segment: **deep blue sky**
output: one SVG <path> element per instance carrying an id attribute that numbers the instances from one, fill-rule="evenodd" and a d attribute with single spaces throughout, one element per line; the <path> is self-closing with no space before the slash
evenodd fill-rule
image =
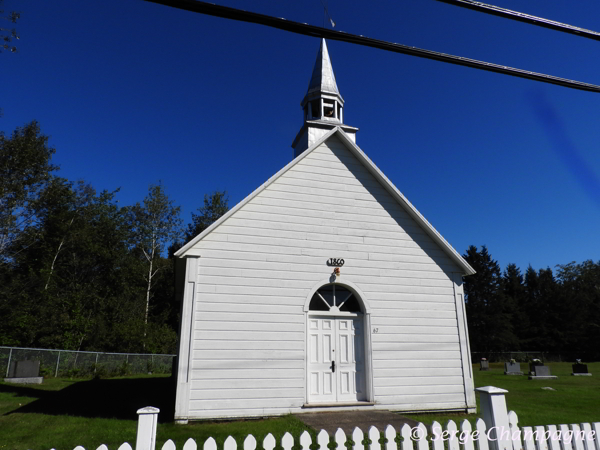
<path id="1" fill-rule="evenodd" d="M 292 159 L 291 144 L 303 120 L 300 104 L 307 88 L 319 44 L 319 40 L 269 28 L 176 10 L 140 0 L 66 1 L 4 0 L 5 10 L 20 10 L 18 54 L 0 54 L 0 106 L 3 110 L 0 127 L 6 134 L 36 118 L 57 151 L 55 158 L 63 177 L 86 180 L 99 190 L 121 188 L 118 198 L 123 205 L 143 200 L 150 184 L 162 180 L 187 221 L 208 192 L 227 189 L 233 206 Z M 432 224 L 462 255 L 469 245 L 485 245 L 503 268 L 510 262 L 537 269 L 600 257 L 600 95 L 333 41 L 328 44 L 339 88 L 345 100 L 344 122 L 360 128 L 357 143 Z M 329 0 L 329 12 L 342 31 L 596 84 L 600 84 L 600 43 L 443 4 L 433 0 L 401 1 Z M 600 5 L 599 1 L 494 0 L 496 5 L 600 31 Z M 323 23 L 321 0 L 288 1 L 262 0 L 213 0 L 217 3 L 315 25 Z"/>

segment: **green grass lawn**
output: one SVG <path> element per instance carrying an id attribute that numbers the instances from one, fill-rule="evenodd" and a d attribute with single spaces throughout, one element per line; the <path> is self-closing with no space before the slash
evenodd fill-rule
<path id="1" fill-rule="evenodd" d="M 306 429 L 305 425 L 291 415 L 272 419 L 223 422 L 199 422 L 186 425 L 176 425 L 169 421 L 173 414 L 174 395 L 172 379 L 164 376 L 138 376 L 109 379 L 91 380 L 45 379 L 42 385 L 13 385 L 0 382 L 0 450 L 41 449 L 73 450 L 76 445 L 82 445 L 88 450 L 95 450 L 101 443 L 114 450 L 126 440 L 134 447 L 137 427 L 137 409 L 144 406 L 154 406 L 160 408 L 157 442 L 158 450 L 167 439 L 174 439 L 179 449 L 190 436 L 200 444 L 209 437 L 215 437 L 220 447 L 227 436 L 232 435 L 240 445 L 248 434 L 253 434 L 259 442 L 269 431 L 279 438 L 288 430 L 296 436 Z M 558 380 L 542 381 L 529 381 L 526 377 L 504 376 L 502 364 L 491 364 L 490 372 L 481 372 L 474 368 L 476 386 L 497 386 L 510 391 L 506 396 L 508 407 L 518 414 L 521 425 L 536 425 L 600 421 L 600 363 L 589 364 L 590 371 L 596 375 L 592 377 L 572 377 L 570 363 L 551 363 L 552 374 L 560 376 Z M 409 416 L 430 425 L 434 419 L 444 424 L 449 418 L 456 421 L 465 418 L 473 421 L 479 416 L 460 414 L 420 414 Z M 555 391 L 542 390 L 541 387 L 553 387 Z"/>
<path id="2" fill-rule="evenodd" d="M 588 363 L 588 369 L 593 377 L 579 377 L 571 376 L 571 363 L 548 363 L 551 369 L 552 375 L 556 375 L 560 378 L 553 380 L 530 380 L 525 376 L 504 376 L 503 363 L 490 363 L 490 371 L 479 371 L 478 364 L 473 366 L 475 382 L 475 387 L 493 386 L 505 389 L 509 392 L 505 396 L 508 410 L 516 411 L 519 418 L 519 426 L 526 426 L 575 423 L 600 421 L 600 363 Z M 480 416 L 461 414 L 416 414 L 407 416 L 413 419 L 429 424 L 435 420 L 443 424 L 448 420 L 459 420 L 468 419 L 473 423 Z M 521 363 L 521 369 L 526 373 L 529 365 Z M 543 387 L 553 387 L 554 391 L 540 389 Z M 477 403 L 479 412 L 479 394 L 477 394 Z"/>
<path id="3" fill-rule="evenodd" d="M 137 376 L 96 380 L 66 379 L 45 379 L 42 385 L 14 385 L 0 382 L 0 450 L 48 450 L 52 448 L 59 450 L 73 450 L 78 444 L 89 450 L 94 450 L 103 443 L 111 450 L 115 450 L 124 442 L 129 442 L 134 448 L 137 428 L 137 409 L 146 405 L 160 408 L 157 436 L 157 450 L 167 439 L 172 439 L 180 450 L 188 438 L 193 438 L 200 443 L 213 436 L 221 448 L 225 439 L 231 434 L 240 444 L 248 434 L 253 434 L 259 441 L 270 432 L 278 439 L 287 431 L 297 436 L 309 428 L 291 415 L 261 420 L 201 422 L 178 426 L 172 422 L 174 403 L 174 389 L 172 379 L 167 376 Z"/>

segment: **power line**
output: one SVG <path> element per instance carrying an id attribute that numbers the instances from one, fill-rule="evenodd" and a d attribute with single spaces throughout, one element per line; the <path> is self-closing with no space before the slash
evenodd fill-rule
<path id="1" fill-rule="evenodd" d="M 477 60 L 389 42 L 306 24 L 237 9 L 194 0 L 144 0 L 150 2 L 193 12 L 240 21 L 259 24 L 298 34 L 346 42 L 424 58 L 518 77 L 585 91 L 600 93 L 600 86 L 582 82 L 487 62 Z"/>
<path id="2" fill-rule="evenodd" d="M 600 41 L 600 33 L 598 32 L 559 22 L 528 14 L 472 0 L 437 0 L 437 1 L 469 9 L 488 14 L 510 19 L 517 21 L 576 35 L 598 41 Z"/>

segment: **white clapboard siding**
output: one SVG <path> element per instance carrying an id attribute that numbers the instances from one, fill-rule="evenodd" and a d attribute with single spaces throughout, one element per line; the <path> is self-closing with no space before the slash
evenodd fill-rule
<path id="1" fill-rule="evenodd" d="M 203 359 L 218 360 L 244 360 L 257 358 L 260 359 L 269 359 L 275 361 L 292 361 L 296 360 L 300 361 L 304 361 L 304 351 L 294 350 L 261 350 L 255 349 L 252 351 L 236 349 L 237 350 L 207 350 L 204 349 L 194 352 Z"/>
<path id="2" fill-rule="evenodd" d="M 205 331 L 196 331 L 193 344 L 194 348 L 202 348 L 201 342 L 205 340 L 219 340 L 223 341 L 230 340 L 248 340 L 252 341 L 257 340 L 297 340 L 304 341 L 304 333 L 302 332 L 287 331 L 283 332 L 266 330 L 258 331 L 232 331 L 228 330 L 224 331 Z"/>
<path id="3" fill-rule="evenodd" d="M 427 359 L 443 360 L 446 359 L 455 359 L 460 357 L 460 352 L 438 351 L 410 351 L 388 352 L 374 352 L 373 357 L 373 361 L 384 361 L 392 359 L 392 358 L 397 361 L 409 361 L 420 358 Z"/>
<path id="4" fill-rule="evenodd" d="M 266 322 L 244 322 L 233 319 L 230 322 L 202 321 L 202 323 L 197 322 L 198 326 L 204 330 L 227 331 L 233 329 L 237 331 L 256 331 L 261 332 L 266 328 L 271 332 L 281 332 L 285 333 L 296 332 L 302 332 L 304 328 L 303 323 L 282 323 L 274 322 L 270 323 Z"/>
<path id="5" fill-rule="evenodd" d="M 376 387 L 390 387 L 394 388 L 403 387 L 401 388 L 410 387 L 422 387 L 429 386 L 460 385 L 462 384 L 462 375 L 458 376 L 444 376 L 440 377 L 430 376 L 422 376 L 417 386 L 415 382 L 415 377 L 379 377 L 375 379 L 374 383 Z"/>
<path id="6" fill-rule="evenodd" d="M 304 403 L 304 392 L 301 397 L 288 396 L 284 395 L 276 398 L 270 398 L 265 402 L 260 396 L 252 399 L 237 399 L 199 400 L 190 400 L 190 411 L 198 411 L 199 417 L 210 417 L 209 409 L 238 409 L 261 409 L 267 411 L 273 408 L 300 408 Z M 211 407 L 207 410 L 207 406 Z"/>
<path id="7" fill-rule="evenodd" d="M 192 369 L 206 370 L 245 369 L 249 371 L 256 369 L 265 371 L 269 371 L 273 369 L 303 369 L 304 367 L 302 361 L 294 360 L 274 360 L 270 359 L 266 360 L 236 359 L 232 360 L 218 359 L 211 359 L 204 358 L 192 360 Z M 195 379 L 199 375 L 193 374 L 192 379 Z M 264 372 L 264 377 L 271 376 Z M 250 357 L 252 356 L 251 352 L 247 352 Z"/>
<path id="8" fill-rule="evenodd" d="M 291 350 L 304 352 L 304 340 L 289 340 L 278 338 L 279 339 L 250 341 L 246 340 L 206 340 L 202 342 L 194 341 L 195 349 L 200 349 L 213 350 L 217 349 L 222 350 L 249 350 L 253 349 L 258 350 Z"/>
<path id="9" fill-rule="evenodd" d="M 202 292 L 202 299 L 206 298 L 208 303 L 218 303 L 223 304 L 232 303 L 240 305 L 256 305 L 294 307 L 297 309 L 298 305 L 298 298 L 289 296 L 271 296 L 267 295 L 257 296 L 249 296 L 243 293 L 237 294 L 227 293 L 227 294 L 212 292 L 204 292 L 199 290 L 199 293 Z M 300 308 L 304 307 L 300 304 Z"/>
<path id="10" fill-rule="evenodd" d="M 453 328 L 457 326 L 456 318 L 441 319 L 406 317 L 405 316 L 398 318 L 382 317 L 378 317 L 375 323 L 380 326 L 429 326 L 449 327 Z"/>
<path id="11" fill-rule="evenodd" d="M 396 352 L 415 351 L 419 352 L 424 351 L 454 351 L 458 350 L 458 345 L 454 343 L 418 343 L 410 342 L 412 343 L 396 342 L 389 342 L 385 343 L 375 343 L 378 352 L 390 352 L 388 351 Z"/>
<path id="12" fill-rule="evenodd" d="M 426 312 L 452 313 L 456 314 L 456 308 L 454 303 L 447 301 L 446 296 L 439 296 L 419 295 L 417 301 L 415 295 L 405 294 L 397 294 L 382 300 L 378 299 L 374 299 L 370 302 L 372 307 L 381 312 L 383 316 L 387 316 L 394 310 L 393 314 L 404 314 L 405 311 Z M 377 295 L 381 297 L 382 293 Z"/>
<path id="13" fill-rule="evenodd" d="M 412 343 L 424 344 L 424 343 L 436 345 L 439 344 L 458 343 L 458 338 L 455 334 L 441 335 L 418 334 L 417 335 L 404 332 L 402 333 L 387 334 L 389 335 L 377 333 L 377 336 L 372 336 L 372 342 L 376 342 L 380 350 L 395 350 L 394 345 Z"/>
<path id="14" fill-rule="evenodd" d="M 293 388 L 240 388 L 234 389 L 221 387 L 218 389 L 192 389 L 190 392 L 190 400 L 238 400 L 269 399 L 269 403 L 273 400 L 277 400 L 282 397 L 299 398 L 304 398 L 304 386 L 297 386 Z"/>
<path id="15" fill-rule="evenodd" d="M 304 388 L 304 378 L 301 376 L 294 378 L 285 378 L 275 377 L 271 374 L 266 374 L 270 377 L 268 378 L 253 380 L 253 389 L 270 388 Z M 220 379 L 217 378 L 210 379 L 194 380 L 191 386 L 192 390 L 204 389 L 209 390 L 221 387 Z M 239 379 L 229 379 L 227 383 L 229 389 L 246 389 L 248 384 L 246 380 L 237 378 Z"/>
<path id="16" fill-rule="evenodd" d="M 438 289 L 438 292 L 408 292 L 408 289 L 403 288 L 395 290 L 392 292 L 388 292 L 380 290 L 373 293 L 373 301 L 389 301 L 393 302 L 410 301 L 420 301 L 429 302 L 454 304 L 453 297 L 448 295 L 450 293 L 450 289 Z M 411 294 L 421 294 L 417 297 Z"/>
<path id="17" fill-rule="evenodd" d="M 230 270 L 234 271 L 238 269 L 260 271 L 285 271 L 289 278 L 289 272 L 292 271 L 300 276 L 305 273 L 312 274 L 322 267 L 322 258 L 304 256 L 297 261 L 291 262 L 282 258 L 280 261 L 274 261 L 272 256 L 269 261 L 258 259 L 251 259 L 253 268 L 249 269 L 247 257 L 240 259 L 233 257 L 239 253 L 228 253 L 220 254 L 221 258 L 212 258 L 210 267 L 200 267 L 201 273 L 212 273 L 209 271 Z M 414 266 L 410 265 L 402 266 L 398 263 L 392 264 L 369 261 L 359 261 L 349 261 L 344 267 L 344 273 L 350 274 L 354 276 L 384 276 L 392 278 L 413 278 L 426 279 L 447 280 L 447 274 L 443 272 L 441 268 L 433 264 L 421 265 Z"/>
<path id="18" fill-rule="evenodd" d="M 459 384 L 434 384 L 430 385 L 408 386 L 375 386 L 374 388 L 376 395 L 385 396 L 403 396 L 421 394 L 431 395 L 432 394 L 446 394 L 451 393 L 462 394 L 464 398 L 464 388 L 462 385 L 462 377 Z"/>
<path id="19" fill-rule="evenodd" d="M 373 362 L 373 366 L 378 369 L 399 369 L 422 368 L 426 369 L 447 368 L 457 368 L 462 369 L 460 361 L 453 358 L 449 359 L 445 359 L 435 358 L 436 359 L 414 358 L 416 359 L 404 360 L 376 360 Z M 388 372 L 382 372 L 380 376 L 386 376 L 383 374 Z"/>
<path id="20" fill-rule="evenodd" d="M 301 255 L 292 260 L 284 255 L 263 253 L 251 253 L 240 251 L 236 248 L 231 250 L 222 248 L 215 250 L 203 249 L 202 254 L 204 258 L 211 260 L 211 267 L 232 268 L 246 268 L 250 267 L 268 269 L 284 268 L 288 270 L 313 272 L 321 268 L 323 259 L 319 256 Z M 364 273 L 363 270 L 371 270 L 374 276 L 397 276 L 426 273 L 425 278 L 447 276 L 442 267 L 430 260 L 422 263 L 414 262 L 397 262 L 366 260 L 349 260 L 346 270 L 350 268 L 355 269 L 357 273 Z M 251 265 L 246 261 L 252 261 Z"/>
<path id="21" fill-rule="evenodd" d="M 282 324 L 286 323 L 303 325 L 303 319 L 296 310 L 296 314 L 276 314 L 265 312 L 258 313 L 244 312 L 216 312 L 204 311 L 196 315 L 196 320 L 201 321 L 220 322 L 226 320 L 238 322 L 270 323 L 275 321 Z"/>
<path id="22" fill-rule="evenodd" d="M 204 279 L 213 276 L 248 279 L 255 278 L 259 280 L 265 279 L 278 280 L 288 280 L 290 276 L 290 270 L 293 270 L 296 276 L 296 280 L 300 281 L 311 280 L 311 275 L 314 279 L 314 272 L 317 267 L 312 266 L 301 266 L 301 270 L 296 271 L 289 265 L 283 265 L 275 263 L 270 263 L 270 268 L 263 267 L 245 268 L 227 268 L 225 273 L 222 266 L 200 267 L 199 273 Z M 363 269 L 354 267 L 350 265 L 344 269 L 344 274 L 351 275 L 355 283 L 367 283 L 373 280 L 373 276 L 385 276 L 388 284 L 399 285 L 434 286 L 448 286 L 449 282 L 446 275 L 439 273 L 427 274 L 430 276 L 424 277 L 420 276 L 421 272 L 406 273 L 406 271 L 383 271 L 380 269 Z"/>
<path id="23" fill-rule="evenodd" d="M 455 376 L 462 377 L 462 367 L 452 367 L 441 367 L 425 368 L 413 367 L 411 368 L 404 368 L 378 369 L 378 383 L 387 378 L 406 377 L 412 377 L 410 378 L 431 376 L 436 377 L 451 377 Z"/>
<path id="24" fill-rule="evenodd" d="M 273 315 L 279 314 L 283 315 L 294 314 L 298 314 L 299 305 L 293 304 L 265 303 L 239 303 L 240 299 L 235 296 L 223 296 L 207 294 L 203 302 L 203 310 L 207 312 L 226 312 L 231 310 L 227 300 L 233 299 L 230 303 L 236 303 L 236 312 L 245 313 L 265 313 Z"/>
<path id="25" fill-rule="evenodd" d="M 378 338 L 381 338 L 381 335 L 395 335 L 403 333 L 421 334 L 434 335 L 446 335 L 453 334 L 453 327 L 436 327 L 429 330 L 423 326 L 382 326 L 378 328 Z M 376 323 L 377 322 L 373 321 L 375 327 Z"/>
<path id="26" fill-rule="evenodd" d="M 202 381 L 203 380 L 215 380 L 218 382 L 224 380 L 235 380 L 239 379 L 246 384 L 248 379 L 253 379 L 257 381 L 258 386 L 264 378 L 267 380 L 274 378 L 283 379 L 301 379 L 304 383 L 304 367 L 299 368 L 271 369 L 266 374 L 264 369 L 253 369 L 245 367 L 241 368 L 225 368 L 221 369 L 205 368 L 194 374 L 194 380 Z"/>
<path id="27" fill-rule="evenodd" d="M 456 404 L 458 408 L 464 408 L 464 392 L 460 393 L 452 393 L 444 394 L 440 393 L 432 394 L 413 394 L 409 393 L 398 396 L 397 394 L 389 395 L 378 395 L 382 402 L 391 409 L 398 410 L 402 409 L 413 410 L 420 410 L 424 409 L 419 404 L 426 404 L 451 403 Z M 406 409 L 403 405 L 407 405 Z"/>
<path id="28" fill-rule="evenodd" d="M 335 135 L 289 169 L 194 245 L 193 254 L 199 256 L 191 342 L 189 402 L 188 418 L 232 417 L 299 412 L 306 401 L 306 318 L 304 307 L 311 289 L 330 277 L 332 269 L 324 263 L 330 258 L 344 258 L 340 282 L 347 280 L 360 288 L 370 306 L 370 325 L 378 331 L 370 335 L 372 386 L 378 407 L 411 410 L 466 407 L 460 342 L 457 319 L 454 274 L 463 272 L 344 145 Z"/>
<path id="29" fill-rule="evenodd" d="M 278 286 L 233 286 L 225 284 L 205 284 L 199 283 L 198 293 L 202 294 L 204 292 L 226 294 L 240 294 L 248 296 L 274 296 L 281 297 L 293 296 L 296 298 L 306 296 L 307 292 L 307 289 L 276 287 Z"/>

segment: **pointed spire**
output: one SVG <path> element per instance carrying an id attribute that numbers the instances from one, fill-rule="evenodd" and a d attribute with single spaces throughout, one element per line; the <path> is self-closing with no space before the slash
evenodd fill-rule
<path id="1" fill-rule="evenodd" d="M 343 123 L 342 110 L 344 102 L 338 89 L 327 46 L 325 39 L 322 39 L 320 47 L 314 67 L 309 85 L 308 90 L 302 101 L 301 105 L 305 113 L 305 119 L 314 120 L 319 120 L 334 121 L 338 123 Z"/>
<path id="2" fill-rule="evenodd" d="M 308 89 L 307 96 L 313 94 L 324 93 L 336 95 L 341 99 L 341 95 L 338 89 L 329 54 L 325 39 L 321 39 L 321 45 L 317 57 Z"/>
<path id="3" fill-rule="evenodd" d="M 341 128 L 354 142 L 357 128 L 345 125 L 343 121 L 344 117 L 343 111 L 344 101 L 338 89 L 325 39 L 322 39 L 320 47 L 309 84 L 308 90 L 301 103 L 303 111 L 303 124 L 292 145 L 296 157 L 329 131 L 336 127 Z"/>

